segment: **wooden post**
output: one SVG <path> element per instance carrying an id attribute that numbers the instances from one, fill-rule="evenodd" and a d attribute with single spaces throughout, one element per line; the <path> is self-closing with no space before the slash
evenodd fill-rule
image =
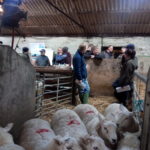
<path id="1" fill-rule="evenodd" d="M 11 47 L 13 50 L 14 44 L 14 26 L 12 29 L 12 42 Z"/>
<path id="2" fill-rule="evenodd" d="M 150 150 L 150 69 L 149 69 L 147 81 L 146 94 L 145 99 L 144 114 L 143 129 L 142 133 L 141 146 L 141 150 Z"/>
<path id="3" fill-rule="evenodd" d="M 73 78 L 72 91 L 72 104 L 76 106 L 77 104 L 77 97 L 76 99 L 77 95 L 76 88 L 75 79 Z"/>

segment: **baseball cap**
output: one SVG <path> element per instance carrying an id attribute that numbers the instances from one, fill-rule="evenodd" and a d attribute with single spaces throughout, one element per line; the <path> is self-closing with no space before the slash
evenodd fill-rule
<path id="1" fill-rule="evenodd" d="M 129 44 L 125 47 L 128 49 L 130 49 L 134 50 L 135 49 L 135 45 L 133 44 Z"/>
<path id="2" fill-rule="evenodd" d="M 45 49 L 41 49 L 40 52 L 45 52 Z"/>

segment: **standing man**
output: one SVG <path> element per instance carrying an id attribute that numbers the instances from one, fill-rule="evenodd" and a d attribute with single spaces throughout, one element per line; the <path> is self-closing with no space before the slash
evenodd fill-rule
<path id="1" fill-rule="evenodd" d="M 30 62 L 29 52 L 29 48 L 27 47 L 23 47 L 22 50 L 22 54 L 21 55 L 22 57 Z"/>
<path id="2" fill-rule="evenodd" d="M 45 66 L 50 66 L 50 63 L 49 58 L 44 54 L 46 53 L 45 49 L 41 49 L 43 50 L 40 50 L 41 54 L 42 55 L 38 56 L 35 62 L 35 65 L 38 66 L 44 67 Z"/>
<path id="3" fill-rule="evenodd" d="M 101 53 L 102 58 L 104 58 L 108 59 L 113 58 L 112 51 L 113 53 L 113 46 L 111 45 L 109 45 L 107 49 Z"/>
<path id="4" fill-rule="evenodd" d="M 136 61 L 135 62 L 136 53 L 134 49 L 128 49 L 128 47 L 124 55 L 125 62 L 123 64 L 120 72 L 120 76 L 113 84 L 113 86 L 115 90 L 115 95 L 116 97 L 119 101 L 121 103 L 126 106 L 127 106 L 127 101 L 128 103 L 131 97 L 132 97 L 133 89 L 133 82 L 134 72 L 137 68 L 138 66 L 136 65 L 138 65 Z M 121 87 L 128 86 L 126 85 L 130 86 L 130 90 L 124 91 L 126 92 L 117 93 L 116 88 L 117 87 Z"/>
<path id="5" fill-rule="evenodd" d="M 84 104 L 88 103 L 89 93 L 90 89 L 87 79 L 87 71 L 85 62 L 84 58 L 84 54 L 86 51 L 86 46 L 82 44 L 81 44 L 78 49 L 76 53 L 73 58 L 73 63 L 74 71 L 75 81 L 78 86 L 80 100 L 82 104 Z"/>
<path id="6" fill-rule="evenodd" d="M 62 51 L 63 49 L 63 55 L 67 55 L 67 57 L 65 59 L 65 64 L 69 64 L 67 65 L 71 66 L 71 55 L 69 51 L 68 52 L 68 47 L 63 47 Z"/>

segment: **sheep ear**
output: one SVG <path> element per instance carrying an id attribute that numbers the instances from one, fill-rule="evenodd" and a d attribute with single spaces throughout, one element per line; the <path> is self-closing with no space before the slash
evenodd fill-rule
<path id="1" fill-rule="evenodd" d="M 11 123 L 7 124 L 7 126 L 3 129 L 7 132 L 9 132 L 12 128 L 14 124 L 12 123 Z"/>
<path id="2" fill-rule="evenodd" d="M 62 145 L 63 143 L 60 139 L 60 137 L 55 137 L 54 140 L 57 145 Z"/>
<path id="3" fill-rule="evenodd" d="M 85 136 L 80 138 L 80 143 L 83 144 L 87 144 L 91 142 L 92 140 L 92 138 L 88 135 Z"/>

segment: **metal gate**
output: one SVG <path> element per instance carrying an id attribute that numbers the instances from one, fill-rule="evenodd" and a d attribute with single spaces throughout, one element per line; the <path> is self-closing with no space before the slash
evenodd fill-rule
<path id="1" fill-rule="evenodd" d="M 134 94 L 136 91 L 136 96 L 134 96 L 134 98 L 137 97 L 138 100 L 143 100 L 144 102 L 144 104 L 143 115 L 138 117 L 141 119 L 142 117 L 142 127 L 141 144 L 141 150 L 150 150 L 150 70 L 149 68 L 149 72 L 147 76 L 147 77 L 138 73 L 135 73 L 135 77 L 136 89 L 134 89 Z"/>
<path id="2" fill-rule="evenodd" d="M 52 67 L 48 67 L 50 68 L 36 68 L 36 109 L 35 107 L 36 117 L 38 117 L 51 116 L 55 111 L 59 109 L 64 108 L 66 104 L 72 104 L 73 102 L 73 93 L 74 89 L 73 84 L 73 74 L 72 70 L 68 69 L 67 70 L 59 69 L 55 69 Z"/>
<path id="3" fill-rule="evenodd" d="M 147 80 L 147 84 L 145 98 L 144 113 L 143 129 L 142 133 L 141 142 L 141 150 L 150 150 L 150 68 L 149 71 Z"/>

